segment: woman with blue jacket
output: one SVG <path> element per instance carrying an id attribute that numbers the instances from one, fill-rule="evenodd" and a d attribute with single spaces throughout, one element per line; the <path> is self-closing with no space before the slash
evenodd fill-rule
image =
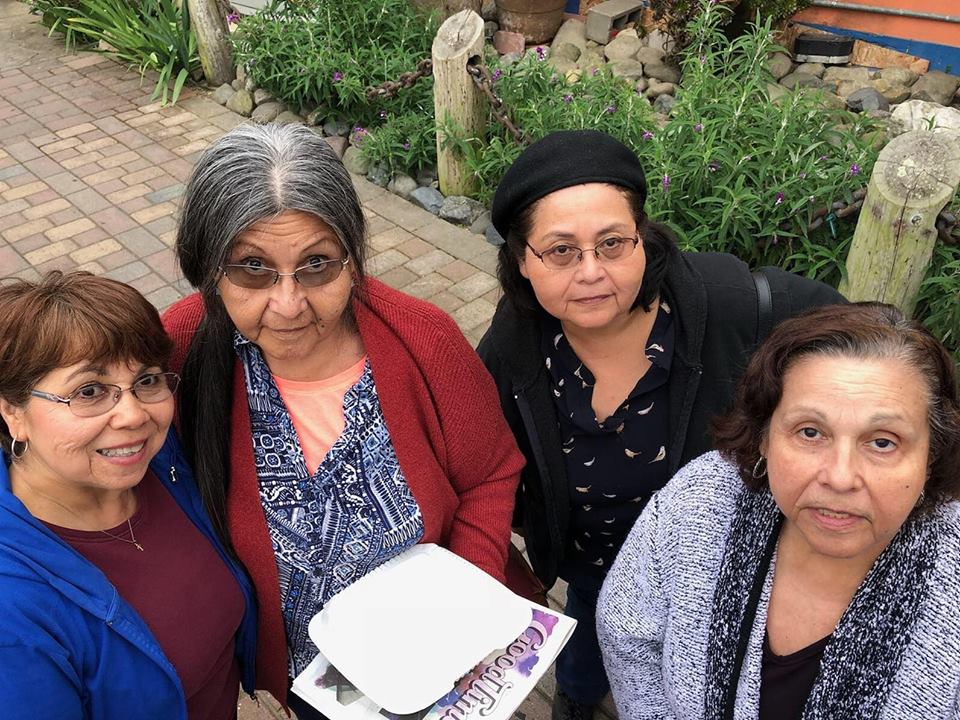
<path id="1" fill-rule="evenodd" d="M 246 576 L 218 541 L 202 506 L 192 474 L 170 429 L 178 376 L 165 371 L 172 346 L 153 307 L 130 286 L 88 274 L 51 272 L 38 283 L 15 281 L 0 286 L 0 444 L 0 709 L 7 720 L 232 720 L 236 717 L 239 686 L 252 690 L 255 637 L 253 598 Z"/>

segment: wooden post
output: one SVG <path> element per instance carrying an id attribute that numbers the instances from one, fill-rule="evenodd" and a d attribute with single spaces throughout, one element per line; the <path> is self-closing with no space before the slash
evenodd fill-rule
<path id="1" fill-rule="evenodd" d="M 851 301 L 878 300 L 896 305 L 908 315 L 912 315 L 919 289 L 931 259 L 937 237 L 934 221 L 960 185 L 960 134 L 915 130 L 897 137 L 882 150 L 873 171 L 846 263 L 847 278 L 838 289 Z"/>
<path id="2" fill-rule="evenodd" d="M 438 176 L 441 192 L 446 195 L 465 195 L 473 189 L 475 182 L 459 153 L 453 149 L 443 149 L 444 135 L 441 128 L 444 122 L 453 123 L 466 131 L 468 137 L 482 136 L 485 123 L 485 107 L 483 95 L 476 87 L 466 69 L 468 60 L 474 57 L 482 57 L 484 37 L 483 19 L 472 10 L 462 10 L 449 18 L 442 24 L 432 45 L 435 114 L 437 125 Z"/>
<path id="3" fill-rule="evenodd" d="M 228 33 L 227 22 L 221 11 L 218 0 L 188 0 L 188 7 L 192 28 L 196 34 L 199 54 L 204 76 L 209 84 L 216 86 L 231 82 L 235 76 L 231 47 L 227 41 Z"/>

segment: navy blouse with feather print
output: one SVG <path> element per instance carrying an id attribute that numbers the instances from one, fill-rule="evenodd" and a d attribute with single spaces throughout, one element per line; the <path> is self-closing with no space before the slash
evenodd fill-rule
<path id="1" fill-rule="evenodd" d="M 569 582 L 581 579 L 602 580 L 630 530 L 652 494 L 666 484 L 668 477 L 666 450 L 668 439 L 668 379 L 673 349 L 673 325 L 669 306 L 662 300 L 644 352 L 652 364 L 617 410 L 602 422 L 598 422 L 592 407 L 594 376 L 576 355 L 562 331 L 559 321 L 551 318 L 543 324 L 542 349 L 547 369 L 551 375 L 565 458 L 571 511 L 570 523 L 561 576 Z"/>

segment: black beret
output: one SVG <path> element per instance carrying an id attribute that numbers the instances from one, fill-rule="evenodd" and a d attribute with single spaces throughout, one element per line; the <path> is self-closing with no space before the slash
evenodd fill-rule
<path id="1" fill-rule="evenodd" d="M 607 134 L 594 130 L 555 131 L 526 148 L 505 173 L 494 195 L 491 214 L 492 224 L 504 239 L 514 217 L 534 202 L 559 189 L 587 183 L 606 183 L 630 189 L 638 194 L 643 203 L 646 198 L 646 182 L 644 172 L 634 152 L 624 144 Z"/>

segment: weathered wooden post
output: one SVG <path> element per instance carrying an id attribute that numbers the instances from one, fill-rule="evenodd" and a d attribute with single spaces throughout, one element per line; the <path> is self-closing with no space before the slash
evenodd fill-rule
<path id="1" fill-rule="evenodd" d="M 482 57 L 484 36 L 483 19 L 472 10 L 463 10 L 448 18 L 440 27 L 432 46 L 435 115 L 437 127 L 438 176 L 441 191 L 446 195 L 465 195 L 474 188 L 474 179 L 465 165 L 463 158 L 454 148 L 443 148 L 445 137 L 442 129 L 444 122 L 458 125 L 471 137 L 480 136 L 484 128 L 484 99 L 466 70 L 468 61 L 474 57 Z"/>
<path id="2" fill-rule="evenodd" d="M 912 314 L 920 286 L 930 262 L 937 238 L 936 217 L 960 186 L 960 134 L 917 130 L 898 136 L 882 150 L 875 165 L 847 259 L 847 278 L 838 289 L 851 301 L 878 300 L 896 305 L 907 314 Z"/>
<path id="3" fill-rule="evenodd" d="M 233 81 L 235 72 L 231 49 L 227 40 L 228 34 L 227 22 L 221 11 L 217 0 L 187 0 L 191 23 L 197 38 L 198 50 L 203 71 L 208 83 L 218 86 Z"/>

